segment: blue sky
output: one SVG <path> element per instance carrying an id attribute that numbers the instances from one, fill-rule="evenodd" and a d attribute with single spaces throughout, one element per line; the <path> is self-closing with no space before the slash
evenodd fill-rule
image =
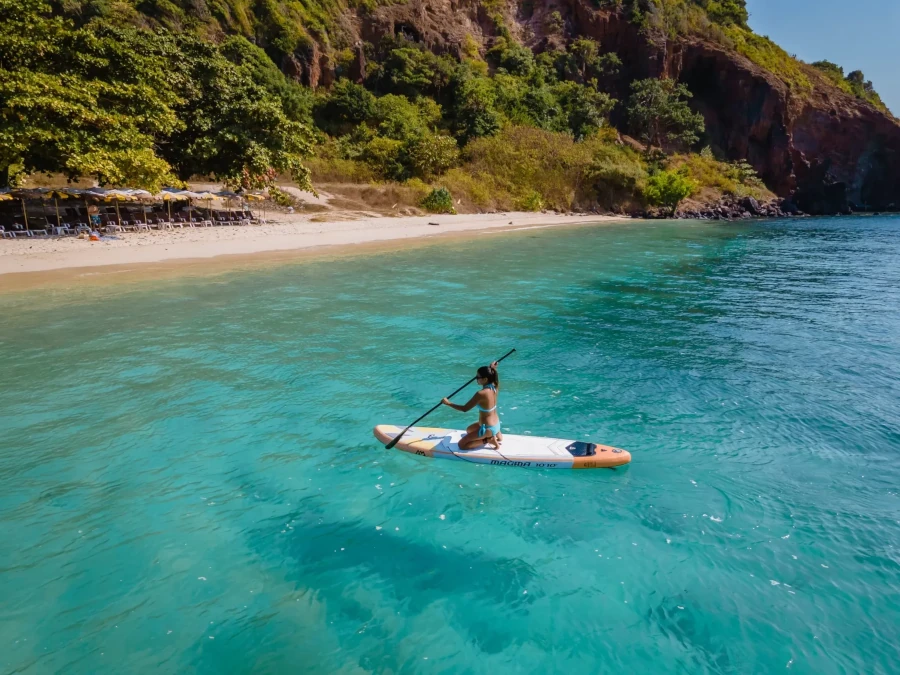
<path id="1" fill-rule="evenodd" d="M 861 69 L 872 82 L 894 114 L 900 116 L 900 0 L 747 0 L 751 27 L 759 34 L 768 36 L 787 51 L 808 62 L 826 59 L 843 66 L 846 72 Z"/>

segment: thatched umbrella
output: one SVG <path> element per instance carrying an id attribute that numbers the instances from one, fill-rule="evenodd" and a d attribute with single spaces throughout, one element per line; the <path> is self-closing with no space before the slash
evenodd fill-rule
<path id="1" fill-rule="evenodd" d="M 88 196 L 88 191 L 86 190 L 74 188 L 66 188 L 59 192 L 64 192 L 67 197 L 75 199 L 83 199 L 86 211 L 87 224 L 90 225 L 90 209 L 87 198 Z"/>
<path id="2" fill-rule="evenodd" d="M 243 201 L 238 193 L 234 192 L 230 190 L 221 190 L 221 191 L 214 193 L 216 197 L 225 200 L 226 204 L 234 200 L 239 200 L 241 204 L 243 212 Z M 230 213 L 230 207 L 229 210 Z"/>
<path id="3" fill-rule="evenodd" d="M 125 191 L 134 199 L 141 201 L 151 201 L 155 199 L 154 195 L 148 191 L 140 189 L 130 189 Z M 145 209 L 142 206 L 142 211 L 144 215 L 144 223 L 149 226 L 149 220 Z"/>
<path id="4" fill-rule="evenodd" d="M 93 188 L 86 193 L 99 200 L 110 202 L 114 202 L 116 211 L 118 225 L 121 227 L 121 217 L 119 205 L 119 201 L 130 201 L 134 199 L 126 190 Z"/>
<path id="5" fill-rule="evenodd" d="M 68 199 L 70 196 L 67 191 L 59 189 L 51 189 L 46 192 L 46 194 L 54 199 L 56 217 L 57 219 L 57 227 L 62 228 L 58 202 L 59 199 Z"/>
<path id="6" fill-rule="evenodd" d="M 20 200 L 21 204 L 25 230 L 29 232 L 30 228 L 28 218 L 26 204 L 26 199 L 41 199 L 40 191 L 25 189 L 15 189 L 9 193 L 14 198 Z"/>
<path id="7" fill-rule="evenodd" d="M 210 222 L 214 222 L 212 218 L 212 212 L 211 208 L 212 200 L 217 198 L 217 194 L 207 191 L 205 191 L 200 193 L 196 193 L 195 199 L 207 201 L 208 219 L 209 217 Z"/>
<path id="8" fill-rule="evenodd" d="M 185 192 L 185 191 L 174 188 L 164 188 L 160 193 L 156 195 L 156 198 L 164 201 L 167 205 L 169 222 L 172 222 L 171 205 L 171 201 L 184 201 L 189 199 Z"/>

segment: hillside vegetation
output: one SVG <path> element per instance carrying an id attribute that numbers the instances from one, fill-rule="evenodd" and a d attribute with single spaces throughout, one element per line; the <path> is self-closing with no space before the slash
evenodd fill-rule
<path id="1" fill-rule="evenodd" d="M 357 55 L 346 20 L 348 10 L 364 14 L 387 2 L 358 0 L 0 0 L 0 183 L 13 185 L 31 173 L 61 173 L 71 178 L 92 177 L 101 184 L 156 188 L 207 175 L 234 187 L 259 188 L 273 185 L 277 176 L 289 175 L 298 186 L 311 191 L 316 182 L 401 182 L 426 205 L 446 202 L 445 191 L 462 209 L 629 208 L 661 203 L 660 185 L 675 186 L 688 197 L 706 188 L 737 195 L 764 189 L 755 177 L 711 156 L 691 155 L 703 146 L 704 118 L 690 110 L 690 90 L 668 81 L 638 80 L 625 100 L 615 100 L 608 85 L 624 64 L 595 40 L 579 37 L 563 40 L 563 47 L 536 54 L 516 40 L 504 22 L 503 6 L 494 0 L 483 1 L 495 33 L 486 45 L 467 37 L 458 56 L 434 53 L 403 32 L 364 45 L 364 86 L 349 79 Z M 713 35 L 800 89 L 812 87 L 807 67 L 748 30 L 744 0 L 598 0 L 600 6 L 621 7 L 633 22 L 649 30 Z M 284 75 L 280 67 L 285 58 L 322 49 L 335 81 L 315 91 Z M 814 67 L 843 91 L 884 107 L 861 73 L 844 74 L 836 65 L 824 63 Z M 630 133 L 649 149 L 623 143 L 618 132 Z M 608 121 L 614 109 L 625 122 L 617 132 Z"/>

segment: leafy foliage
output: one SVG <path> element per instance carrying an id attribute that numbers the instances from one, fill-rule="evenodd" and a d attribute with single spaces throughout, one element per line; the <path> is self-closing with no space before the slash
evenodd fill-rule
<path id="1" fill-rule="evenodd" d="M 153 187 L 198 175 L 213 176 L 237 187 L 272 185 L 280 174 L 292 173 L 300 186 L 311 189 L 308 164 L 320 181 L 403 181 L 416 202 L 431 194 L 431 182 L 437 180 L 471 207 L 528 209 L 612 206 L 643 199 L 646 189 L 663 191 L 658 176 L 665 166 L 700 185 L 714 177 L 719 188 L 751 189 L 752 178 L 738 178 L 739 167 L 716 162 L 696 167 L 693 159 L 641 156 L 618 142 L 607 121 L 618 103 L 609 93 L 619 86 L 620 58 L 592 39 L 568 37 L 566 20 L 556 11 L 544 20 L 553 37 L 548 51 L 535 55 L 505 26 L 508 6 L 500 0 L 480 0 L 481 9 L 494 22 L 494 34 L 484 44 L 466 34 L 456 56 L 434 53 L 415 36 L 416 28 L 397 24 L 397 34 L 363 46 L 367 61 L 365 87 L 346 79 L 357 55 L 342 15 L 350 5 L 363 12 L 396 0 L 0 0 L 0 179 L 37 171 L 96 177 L 102 183 Z M 747 30 L 745 0 L 593 0 L 598 7 L 622 7 L 647 31 L 702 32 L 733 41 L 749 58 L 786 73 L 796 62 Z M 681 85 L 638 82 L 626 111 L 644 139 L 669 151 L 691 146 L 703 133 L 702 119 L 688 108 L 689 91 Z M 277 64 L 300 60 L 304 68 L 316 58 L 336 64 L 336 82 L 315 92 L 286 77 Z M 861 73 L 844 78 L 841 86 L 870 101 L 877 97 Z"/>
<path id="2" fill-rule="evenodd" d="M 314 115 L 317 126 L 334 135 L 341 135 L 349 133 L 358 125 L 374 117 L 376 97 L 365 88 L 346 79 L 341 79 L 335 85 L 327 97 L 320 98 L 316 103 L 314 109 Z"/>
<path id="3" fill-rule="evenodd" d="M 537 208 L 539 199 L 541 207 L 567 210 L 579 205 L 596 205 L 599 196 L 602 205 L 609 207 L 632 199 L 639 182 L 646 174 L 636 153 L 615 143 L 615 133 L 601 131 L 577 143 L 571 134 L 526 127 L 509 126 L 494 136 L 474 140 L 463 149 L 461 167 L 450 170 L 441 181 L 457 194 L 462 195 L 478 208 L 523 209 Z M 634 175 L 635 180 L 630 180 L 620 174 Z"/>
<path id="4" fill-rule="evenodd" d="M 679 172 L 692 180 L 700 188 L 710 188 L 724 194 L 731 194 L 739 197 L 750 196 L 759 199 L 765 199 L 772 197 L 753 168 L 745 160 L 731 163 L 719 161 L 715 158 L 710 150 L 707 148 L 698 155 L 677 155 L 668 162 L 669 168 Z"/>
<path id="5" fill-rule="evenodd" d="M 725 28 L 725 34 L 733 47 L 741 54 L 753 62 L 776 75 L 792 89 L 798 92 L 807 92 L 812 90 L 812 84 L 805 70 L 805 66 L 765 36 L 759 36 L 743 28 L 734 26 Z"/>
<path id="6" fill-rule="evenodd" d="M 93 176 L 102 184 L 128 184 L 152 189 L 199 173 L 238 183 L 246 175 L 265 176 L 270 169 L 293 173 L 299 185 L 311 189 L 301 158 L 309 149 L 309 132 L 302 123 L 287 116 L 279 89 L 286 99 L 286 84 L 269 72 L 272 92 L 253 79 L 265 70 L 261 57 L 246 45 L 230 44 L 230 54 L 244 57 L 240 65 L 226 58 L 224 49 L 187 34 L 177 35 L 116 26 L 98 18 L 78 27 L 73 20 L 53 13 L 53 6 L 43 0 L 0 0 L 0 176 L 13 183 L 22 172 L 60 172 L 72 177 Z M 292 110 L 297 117 L 303 115 L 299 102 Z"/>
<path id="7" fill-rule="evenodd" d="M 496 94 L 493 84 L 488 78 L 476 75 L 464 69 L 460 69 L 456 79 L 453 110 L 456 135 L 464 143 L 472 139 L 495 134 L 501 127 L 500 116 L 495 106 Z"/>
<path id="8" fill-rule="evenodd" d="M 692 195 L 698 187 L 695 182 L 680 172 L 670 171 L 660 171 L 650 176 L 644 189 L 644 195 L 648 202 L 654 205 L 667 208 L 673 213 L 684 199 Z"/>
<path id="9" fill-rule="evenodd" d="M 864 72 L 857 70 L 845 75 L 842 67 L 827 60 L 814 62 L 811 65 L 822 73 L 834 84 L 847 93 L 870 103 L 883 111 L 887 111 L 885 104 L 875 89 L 873 83 L 865 78 Z"/>
<path id="10" fill-rule="evenodd" d="M 651 146 L 670 147 L 688 147 L 696 143 L 705 129 L 703 117 L 689 108 L 688 101 L 692 95 L 685 85 L 671 80 L 648 79 L 634 82 L 628 108 L 629 121 L 635 133 Z"/>
<path id="11" fill-rule="evenodd" d="M 421 205 L 425 210 L 434 213 L 457 214 L 453 204 L 453 199 L 452 195 L 448 189 L 444 187 L 439 187 L 434 189 L 422 200 Z"/>

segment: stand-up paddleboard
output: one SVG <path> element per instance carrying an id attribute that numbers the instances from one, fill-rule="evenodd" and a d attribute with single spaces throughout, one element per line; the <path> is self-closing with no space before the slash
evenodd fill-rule
<path id="1" fill-rule="evenodd" d="M 612 468 L 627 464 L 631 461 L 630 452 L 621 449 L 587 442 L 538 437 L 503 434 L 503 441 L 499 450 L 487 445 L 478 446 L 468 450 L 459 450 L 458 442 L 466 432 L 462 431 L 434 428 L 414 427 L 405 433 L 395 447 L 400 450 L 422 456 L 493 465 L 503 465 L 545 469 L 579 469 Z M 392 425 L 379 425 L 374 428 L 375 437 L 386 445 L 403 431 L 403 427 Z"/>

